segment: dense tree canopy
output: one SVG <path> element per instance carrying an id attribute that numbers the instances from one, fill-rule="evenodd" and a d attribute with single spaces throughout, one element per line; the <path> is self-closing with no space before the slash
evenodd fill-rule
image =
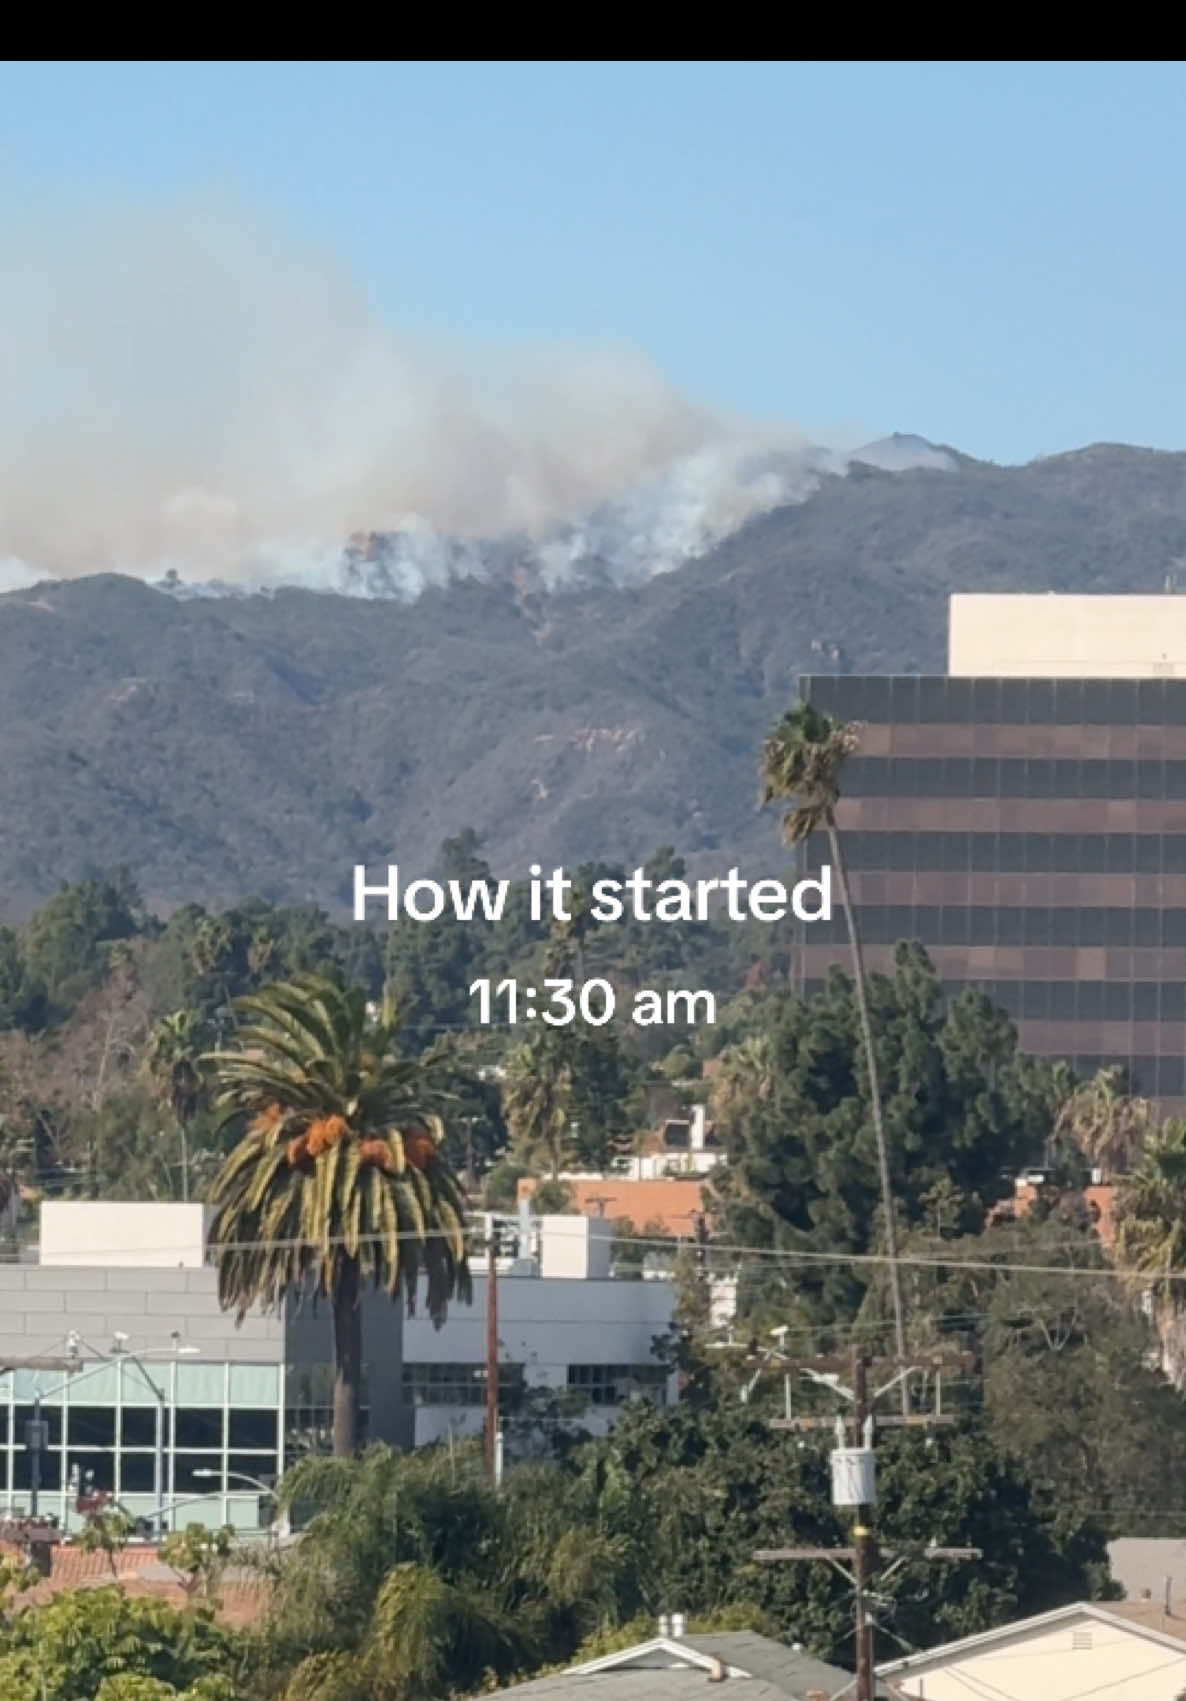
<path id="1" fill-rule="evenodd" d="M 128 1597 L 115 1587 L 61 1592 L 44 1605 L 0 1611 L 0 1692 L 7 1701 L 238 1701 L 243 1693 L 245 1643 L 203 1610 L 180 1611 L 159 1600 Z M 10 1587 L 15 1580 L 10 1568 L 5 1579 Z"/>
<path id="2" fill-rule="evenodd" d="M 807 1002 L 786 994 L 765 1001 L 758 1037 L 765 1043 L 761 1090 L 728 1097 L 721 1122 L 729 1162 L 714 1179 L 720 1238 L 743 1246 L 862 1255 L 878 1248 L 881 1209 L 876 1154 L 851 981 L 835 970 L 822 994 Z M 987 1208 L 1011 1189 L 1011 1171 L 1042 1151 L 1054 1112 L 1055 1084 L 1051 1067 L 1019 1055 L 1013 1024 L 980 993 L 968 988 L 945 1005 L 933 967 L 920 947 L 903 945 L 897 951 L 895 976 L 871 976 L 869 998 L 879 1057 L 893 1195 L 903 1229 L 923 1223 L 934 1188 L 947 1185 L 958 1195 L 960 1227 L 979 1228 Z M 840 1262 L 796 1273 L 798 1304 L 818 1321 L 852 1314 L 868 1278 L 859 1268 Z"/>

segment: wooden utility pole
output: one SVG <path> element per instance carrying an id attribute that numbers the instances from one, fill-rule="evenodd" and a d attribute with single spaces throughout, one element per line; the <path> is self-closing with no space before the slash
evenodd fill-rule
<path id="1" fill-rule="evenodd" d="M 857 1511 L 857 1519 L 853 1533 L 854 1552 L 855 1652 L 857 1701 L 874 1701 L 875 1693 L 873 1670 L 873 1638 L 867 1603 L 874 1563 L 870 1525 L 873 1508 L 862 1504 Z M 861 1351 L 854 1349 L 852 1370 L 854 1447 L 862 1446 L 870 1414 L 868 1398 L 866 1357 Z"/>
<path id="2" fill-rule="evenodd" d="M 894 1561 L 883 1574 L 885 1581 L 912 1558 L 960 1560 L 981 1557 L 978 1549 L 925 1547 L 914 1551 L 879 1554 L 872 1526 L 872 1504 L 857 1506 L 852 1546 L 831 1548 L 791 1548 L 759 1550 L 753 1555 L 757 1561 L 768 1563 L 795 1560 L 826 1561 L 842 1574 L 854 1589 L 855 1684 L 856 1701 L 875 1701 L 874 1631 L 876 1627 L 871 1608 L 873 1583 L 883 1559 Z M 954 1422 L 953 1416 L 914 1414 L 897 1417 L 876 1417 L 868 1389 L 869 1359 L 863 1350 L 854 1347 L 850 1362 L 852 1389 L 839 1385 L 838 1376 L 843 1360 L 766 1358 L 761 1363 L 777 1362 L 789 1368 L 801 1368 L 851 1402 L 852 1445 L 856 1450 L 871 1446 L 876 1428 Z M 837 1418 L 806 1417 L 798 1420 L 788 1413 L 784 1418 L 771 1420 L 771 1427 L 781 1429 L 808 1429 L 839 1426 Z M 967 1364 L 971 1355 L 922 1355 L 929 1364 Z M 887 1393 L 914 1367 L 900 1366 L 897 1374 L 877 1392 Z"/>
<path id="3" fill-rule="evenodd" d="M 498 1361 L 499 1348 L 497 1302 L 497 1229 L 492 1217 L 490 1224 L 487 1245 L 487 1309 L 486 1370 L 486 1461 L 491 1483 L 496 1485 L 498 1477 L 499 1410 Z"/>

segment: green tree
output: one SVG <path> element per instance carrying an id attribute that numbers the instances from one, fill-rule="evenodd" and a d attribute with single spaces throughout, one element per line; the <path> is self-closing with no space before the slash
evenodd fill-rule
<path id="1" fill-rule="evenodd" d="M 158 1020 L 150 1035 L 145 1060 L 146 1067 L 161 1097 L 174 1118 L 180 1143 L 180 1188 L 182 1201 L 188 1201 L 190 1192 L 190 1128 L 202 1102 L 201 1059 L 208 1036 L 199 1017 L 192 1011 L 181 1009 Z"/>
<path id="2" fill-rule="evenodd" d="M 89 1517 L 78 1536 L 78 1545 L 83 1551 L 104 1553 L 114 1580 L 118 1575 L 116 1561 L 117 1555 L 124 1550 L 135 1531 L 135 1521 L 127 1514 L 119 1510 L 97 1512 Z"/>
<path id="3" fill-rule="evenodd" d="M 1116 1205 L 1118 1262 L 1134 1274 L 1134 1286 L 1150 1292 L 1166 1362 L 1177 1386 L 1186 1385 L 1186 1302 L 1180 1273 L 1186 1268 L 1186 1119 L 1169 1119 L 1147 1140 L 1138 1166 L 1120 1182 Z"/>
<path id="4" fill-rule="evenodd" d="M 333 1451 L 346 1456 L 356 1445 L 362 1361 L 361 1290 L 367 1280 L 415 1306 L 418 1277 L 426 1273 L 428 1311 L 439 1327 L 451 1296 L 471 1293 L 464 1232 L 465 1203 L 458 1181 L 440 1153 L 441 1112 L 449 1086 L 430 1062 L 400 1056 L 398 1011 L 389 997 L 372 1017 L 363 990 L 346 991 L 325 978 L 301 977 L 236 1002 L 247 1023 L 237 1032 L 238 1047 L 209 1057 L 218 1087 L 217 1106 L 225 1125 L 246 1129 L 215 1180 L 210 1199 L 219 1209 L 213 1228 L 222 1303 L 243 1315 L 254 1304 L 277 1305 L 287 1293 L 311 1285 L 331 1303 L 334 1357 Z"/>
<path id="5" fill-rule="evenodd" d="M 183 1612 L 152 1598 L 130 1599 L 118 1588 L 61 1591 L 44 1604 L 23 1608 L 0 1620 L 0 1692 L 7 1701 L 235 1701 L 243 1692 L 242 1639 L 201 1612 Z"/>
<path id="6" fill-rule="evenodd" d="M 1066 1137 L 1073 1142 L 1089 1165 L 1100 1168 L 1109 1176 L 1126 1173 L 1154 1127 L 1152 1107 L 1147 1100 L 1124 1091 L 1124 1072 L 1118 1068 L 1100 1069 L 1091 1080 L 1074 1087 L 1060 1107 L 1053 1131 L 1055 1138 Z"/>
<path id="7" fill-rule="evenodd" d="M 20 1210 L 22 1189 L 35 1172 L 36 1154 L 34 1137 L 27 1129 L 0 1116 L 0 1236 L 15 1229 Z"/>
<path id="8" fill-rule="evenodd" d="M 546 1161 L 551 1179 L 557 1181 L 568 1151 L 573 1086 L 571 1064 L 556 1029 L 539 1029 L 527 1043 L 516 1048 L 507 1059 L 503 1087 L 505 1116 L 512 1135 L 514 1154 L 531 1163 Z"/>
<path id="9" fill-rule="evenodd" d="M 183 1531 L 173 1531 L 166 1539 L 161 1549 L 161 1560 L 182 1575 L 187 1594 L 199 1594 L 208 1601 L 215 1596 L 219 1582 L 233 1551 L 234 1531 L 229 1525 L 216 1530 L 191 1521 Z"/>
<path id="10" fill-rule="evenodd" d="M 691 1616 L 735 1605 L 767 1613 L 821 1655 L 841 1660 L 851 1645 L 851 1591 L 830 1567 L 818 1563 L 759 1565 L 750 1556 L 762 1547 L 843 1545 L 852 1535 L 829 1501 L 828 1439 L 804 1443 L 771 1434 L 769 1405 L 732 1399 L 657 1408 L 637 1402 L 593 1449 L 631 1485 L 631 1514 L 647 1559 L 641 1593 L 648 1614 L 680 1605 Z M 929 1544 L 980 1546 L 985 1558 L 974 1565 L 936 1566 L 915 1558 L 901 1568 L 889 1589 L 895 1635 L 923 1647 L 1009 1621 L 1022 1599 L 1032 1612 L 1100 1594 L 1107 1588 L 1107 1555 L 1102 1529 L 1090 1519 L 1061 1517 L 1037 1495 L 1017 1465 L 997 1452 L 983 1432 L 973 1427 L 924 1433 L 914 1430 L 888 1432 L 878 1445 L 877 1537 L 886 1547 L 916 1553 Z M 887 1658 L 898 1644 L 886 1637 L 878 1655 Z"/>
<path id="11" fill-rule="evenodd" d="M 885 1240 L 893 1300 L 896 1341 L 899 1360 L 905 1357 L 905 1327 L 897 1267 L 895 1212 L 875 1048 L 866 995 L 862 949 L 836 822 L 842 767 L 860 740 L 856 727 L 839 723 L 804 702 L 788 711 L 768 736 L 761 756 L 762 804 L 777 801 L 788 806 L 783 817 L 783 834 L 790 846 L 802 845 L 817 830 L 825 833 L 849 936 L 855 996 L 865 1065 L 869 1083 L 869 1106 L 874 1130 Z"/>
<path id="12" fill-rule="evenodd" d="M 64 1015 L 91 989 L 106 977 L 115 944 L 132 939 L 148 926 L 139 892 L 127 869 L 115 869 L 102 879 L 86 880 L 63 888 L 34 914 L 23 931 L 22 946 L 29 981 L 43 988 L 55 1015 Z"/>
<path id="13" fill-rule="evenodd" d="M 805 1001 L 785 992 L 763 1004 L 768 1058 L 758 1091 L 743 1090 L 726 1097 L 717 1126 L 729 1161 L 707 1184 L 715 1199 L 714 1220 L 722 1239 L 756 1248 L 867 1255 L 878 1250 L 874 1232 L 880 1192 L 853 982 L 836 970 L 820 993 Z M 960 1215 L 946 1222 L 947 1231 L 976 1232 L 987 1210 L 1010 1191 L 1008 1172 L 1042 1152 L 1057 1104 L 1052 1066 L 1020 1055 L 1013 1024 L 979 992 L 968 988 L 946 1003 L 933 968 L 920 946 L 899 946 L 893 976 L 872 975 L 868 992 L 878 1036 L 893 1193 L 903 1230 L 922 1227 L 934 1213 L 936 1187 L 952 1187 Z M 824 1323 L 853 1315 L 870 1280 L 869 1267 L 814 1261 L 794 1271 L 794 1321 Z M 764 1277 L 751 1265 L 746 1278 L 750 1293 Z M 895 1322 L 892 1289 L 887 1295 L 887 1315 Z"/>
<path id="14" fill-rule="evenodd" d="M 571 1158 L 577 1168 L 602 1171 L 610 1169 L 630 1148 L 629 1106 L 639 1074 L 611 1027 L 589 1028 L 580 1022 L 558 1031 L 560 1050 L 566 1056 L 570 1087 L 568 1105 Z"/>
<path id="15" fill-rule="evenodd" d="M 568 1657 L 595 1628 L 636 1610 L 641 1555 L 632 1531 L 630 1486 L 606 1463 L 589 1455 L 587 1470 L 576 1455 L 567 1469 L 543 1461 L 520 1464 L 496 1492 L 487 1480 L 479 1447 L 469 1444 L 402 1453 L 374 1446 L 352 1461 L 307 1459 L 281 1484 L 282 1499 L 309 1512 L 299 1551 L 281 1561 L 275 1610 L 261 1652 L 265 1672 L 294 1672 L 285 1701 L 316 1696 L 347 1695 L 428 1697 L 473 1692 L 489 1671 L 503 1678 Z"/>
<path id="16" fill-rule="evenodd" d="M 44 993 L 28 972 L 19 935 L 10 927 L 0 925 L 0 1029 L 20 1028 L 31 1029 L 43 1026 L 47 1014 Z"/>
<path id="17" fill-rule="evenodd" d="M 770 1038 L 763 1034 L 754 1034 L 730 1047 L 720 1054 L 720 1071 L 714 1087 L 715 1099 L 723 1107 L 733 1104 L 768 1100 L 773 1085 L 774 1060 Z"/>

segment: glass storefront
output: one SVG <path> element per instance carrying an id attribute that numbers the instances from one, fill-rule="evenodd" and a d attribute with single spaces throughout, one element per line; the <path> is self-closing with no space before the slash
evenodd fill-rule
<path id="1" fill-rule="evenodd" d="M 257 1529 L 271 1510 L 264 1492 L 283 1470 L 281 1371 L 279 1365 L 145 1361 L 143 1371 L 130 1357 L 120 1362 L 84 1363 L 67 1379 L 57 1372 L 17 1370 L 0 1375 L 0 1507 L 11 1514 L 29 1512 L 32 1488 L 35 1397 L 41 1395 L 38 1510 L 69 1530 L 83 1520 L 77 1504 L 108 1496 L 131 1516 L 152 1522 L 158 1509 L 158 1454 L 160 1459 L 159 1491 L 167 1529 L 193 1522 Z"/>

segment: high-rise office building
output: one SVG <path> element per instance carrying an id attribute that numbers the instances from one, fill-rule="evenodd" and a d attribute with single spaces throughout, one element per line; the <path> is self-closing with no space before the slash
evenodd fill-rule
<path id="1" fill-rule="evenodd" d="M 861 745 L 846 767 L 838 818 L 869 969 L 888 967 L 896 941 L 915 938 L 926 947 L 946 987 L 977 984 L 1012 1015 L 1026 1051 L 1069 1059 L 1084 1074 L 1114 1063 L 1128 1070 L 1134 1089 L 1169 1105 L 1186 1098 L 1186 596 L 953 596 L 948 676 L 811 676 L 801 680 L 800 695 L 843 721 L 862 723 Z M 832 962 L 845 963 L 844 919 L 839 913 L 806 928 L 797 972 L 803 990 L 815 990 Z M 822 839 L 806 849 L 809 869 L 827 858 Z"/>

